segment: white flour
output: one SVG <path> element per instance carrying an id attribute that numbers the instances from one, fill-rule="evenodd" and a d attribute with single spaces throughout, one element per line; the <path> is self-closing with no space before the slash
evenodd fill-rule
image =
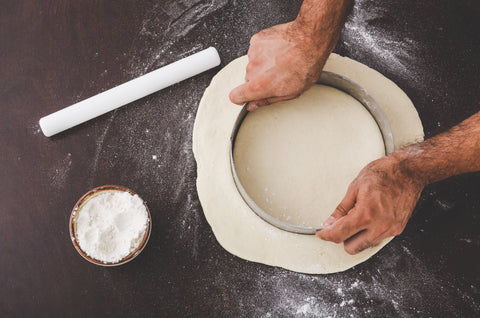
<path id="1" fill-rule="evenodd" d="M 410 37 L 404 32 L 395 31 L 376 24 L 375 21 L 384 19 L 395 13 L 389 11 L 388 7 L 378 5 L 375 0 L 357 0 L 350 15 L 348 17 L 342 32 L 341 41 L 344 45 L 349 57 L 359 60 L 370 59 L 374 57 L 370 66 L 377 70 L 390 73 L 401 77 L 406 80 L 414 82 L 417 86 L 422 85 L 427 80 L 421 70 L 425 68 L 421 45 L 418 41 Z"/>
<path id="2" fill-rule="evenodd" d="M 105 262 L 118 262 L 127 256 L 137 248 L 142 240 L 149 221 L 147 211 L 141 199 L 136 195 L 132 195 L 128 192 L 116 191 L 103 191 L 103 192 L 90 198 L 77 213 L 76 226 L 76 236 L 81 249 L 89 256 L 95 259 Z"/>

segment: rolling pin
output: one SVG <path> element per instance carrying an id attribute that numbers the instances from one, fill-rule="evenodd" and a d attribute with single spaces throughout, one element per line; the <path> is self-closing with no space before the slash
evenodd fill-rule
<path id="1" fill-rule="evenodd" d="M 203 72 L 219 65 L 220 63 L 220 58 L 217 51 L 214 47 L 210 47 L 204 50 L 167 65 L 151 72 L 77 103 L 41 118 L 39 122 L 40 127 L 45 136 L 49 137 L 113 110 L 167 87 Z"/>

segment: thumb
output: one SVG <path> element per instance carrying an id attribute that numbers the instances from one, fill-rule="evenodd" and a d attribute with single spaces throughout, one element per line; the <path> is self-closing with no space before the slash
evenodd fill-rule
<path id="1" fill-rule="evenodd" d="M 246 97 L 248 89 L 248 82 L 247 82 L 235 88 L 230 92 L 229 97 L 232 103 L 239 105 L 241 105 L 249 101 Z"/>
<path id="2" fill-rule="evenodd" d="M 352 187 L 350 186 L 347 191 L 346 195 L 340 203 L 336 208 L 329 218 L 323 222 L 323 227 L 327 227 L 331 225 L 341 218 L 348 214 L 349 211 L 354 207 L 356 200 L 357 190 L 356 192 L 356 187 Z"/>
<path id="3" fill-rule="evenodd" d="M 246 102 L 263 100 L 263 99 L 275 97 L 271 91 L 271 87 L 265 86 L 266 80 L 264 79 L 260 81 L 257 80 L 253 81 L 249 81 L 235 88 L 230 92 L 229 96 L 231 101 L 236 104 L 241 105 Z"/>

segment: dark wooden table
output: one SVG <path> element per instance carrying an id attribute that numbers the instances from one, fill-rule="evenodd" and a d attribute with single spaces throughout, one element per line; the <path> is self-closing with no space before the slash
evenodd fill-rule
<path id="1" fill-rule="evenodd" d="M 211 317 L 371 316 L 386 317 L 395 316 L 472 317 L 480 315 L 480 173 L 461 176 L 427 187 L 421 197 L 414 216 L 403 233 L 370 260 L 345 272 L 331 275 L 304 275 L 245 261 L 229 254 L 218 244 L 203 215 L 195 188 L 196 166 L 191 149 L 193 124 L 200 97 L 219 67 L 51 138 L 44 137 L 38 126 L 38 118 L 209 46 L 215 46 L 219 51 L 224 65 L 247 51 L 250 36 L 264 28 L 293 19 L 302 1 L 238 1 L 217 0 L 149 1 L 62 1 L 2 0 L 0 8 L 0 317 L 170 316 Z M 418 109 L 427 137 L 440 133 L 479 110 L 480 94 L 479 50 L 480 8 L 476 0 L 380 1 L 358 1 L 335 52 L 361 61 L 392 79 L 409 95 Z M 83 260 L 74 249 L 69 237 L 68 224 L 71 209 L 79 197 L 90 189 L 103 184 L 119 184 L 135 190 L 148 202 L 153 217 L 153 232 L 146 249 L 131 263 L 115 268 L 98 267 Z"/>

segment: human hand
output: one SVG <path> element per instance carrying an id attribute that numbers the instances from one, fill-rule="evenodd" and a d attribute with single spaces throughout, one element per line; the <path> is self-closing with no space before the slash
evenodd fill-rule
<path id="1" fill-rule="evenodd" d="M 289 23 L 278 25 L 262 31 L 258 33 L 251 38 L 248 54 L 249 61 L 246 71 L 246 82 L 232 90 L 229 97 L 232 102 L 239 105 L 249 102 L 247 109 L 251 111 L 261 106 L 296 98 L 314 84 L 320 76 L 324 65 L 334 45 L 328 33 L 313 35 L 298 23 L 294 21 Z"/>
<path id="2" fill-rule="evenodd" d="M 325 228 L 315 233 L 319 238 L 337 243 L 344 242 L 344 247 L 347 253 L 356 254 L 367 248 L 378 244 L 385 238 L 398 235 L 402 232 L 406 225 L 418 200 L 425 183 L 415 177 L 414 172 L 408 171 L 402 163 L 407 155 L 402 153 L 394 153 L 391 155 L 374 161 L 367 165 L 350 185 L 344 198 L 333 213 L 324 223 Z"/>

